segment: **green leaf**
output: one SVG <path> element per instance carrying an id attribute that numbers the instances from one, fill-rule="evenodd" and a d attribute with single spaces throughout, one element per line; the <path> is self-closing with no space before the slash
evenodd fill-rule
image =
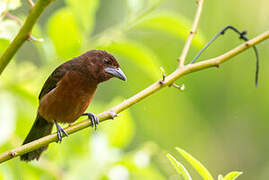
<path id="1" fill-rule="evenodd" d="M 243 172 L 234 171 L 229 173 L 224 177 L 224 179 L 222 180 L 234 180 L 238 178 L 242 173 Z"/>
<path id="2" fill-rule="evenodd" d="M 160 69 L 159 71 L 160 66 L 159 61 L 156 55 L 149 49 L 141 44 L 128 40 L 123 40 L 115 42 L 107 44 L 109 45 L 104 45 L 103 48 L 104 48 L 111 52 L 127 57 L 127 60 L 134 62 L 134 64 L 140 67 L 144 72 L 148 74 L 148 76 L 155 80 L 159 79 L 161 77 Z"/>
<path id="3" fill-rule="evenodd" d="M 66 0 L 67 4 L 69 7 L 69 8 L 73 13 L 76 18 L 77 22 L 78 22 L 80 27 L 88 34 L 90 34 L 92 31 L 95 24 L 95 16 L 99 5 L 99 1 L 97 0 L 81 0 L 77 1 L 71 0 Z"/>
<path id="4" fill-rule="evenodd" d="M 201 176 L 203 179 L 208 180 L 213 180 L 213 178 L 209 171 L 196 159 L 188 153 L 184 151 L 184 150 L 177 147 L 176 146 L 176 150 L 191 164 Z"/>
<path id="5" fill-rule="evenodd" d="M 5 39 L 0 39 L 0 54 L 4 52 L 4 50 L 8 47 L 9 43 L 9 40 Z"/>
<path id="6" fill-rule="evenodd" d="M 147 29 L 156 30 L 170 34 L 175 36 L 181 39 L 185 40 L 189 34 L 192 25 L 191 21 L 186 18 L 185 17 L 175 13 L 167 12 L 163 11 L 165 12 L 161 12 L 155 13 L 150 16 L 146 18 L 140 23 L 136 27 Z M 198 32 L 194 38 L 192 43 L 196 48 L 200 49 L 205 43 L 205 39 L 199 30 L 198 31 Z"/>
<path id="7" fill-rule="evenodd" d="M 0 179 L 3 180 L 4 178 L 2 173 L 0 169 Z"/>
<path id="8" fill-rule="evenodd" d="M 50 37 L 55 47 L 57 53 L 60 57 L 65 58 L 70 58 L 76 56 L 79 54 L 82 42 L 82 38 L 83 39 L 78 27 L 77 22 L 72 12 L 67 8 L 63 8 L 63 9 L 58 10 L 50 19 L 48 23 L 47 29 L 49 37 Z"/>
<path id="9" fill-rule="evenodd" d="M 171 163 L 175 168 L 180 175 L 183 175 L 181 176 L 185 179 L 183 180 L 192 180 L 191 176 L 190 175 L 184 166 L 179 162 L 170 154 L 168 152 L 167 156 Z"/>

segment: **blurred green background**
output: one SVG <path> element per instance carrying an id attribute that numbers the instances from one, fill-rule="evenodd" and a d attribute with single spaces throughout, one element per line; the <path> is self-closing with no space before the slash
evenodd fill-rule
<path id="1" fill-rule="evenodd" d="M 116 120 L 103 122 L 95 133 L 92 129 L 85 129 L 67 138 L 60 144 L 52 143 L 38 162 L 24 163 L 15 158 L 0 165 L 0 179 L 109 179 L 113 180 L 138 179 L 164 179 L 175 180 L 180 179 L 166 157 L 166 153 L 170 152 L 180 161 L 185 162 L 174 150 L 175 145 L 181 147 L 199 159 L 210 171 L 215 176 L 236 170 L 245 172 L 239 179 L 267 179 L 269 175 L 268 111 L 269 103 L 269 70 L 269 40 L 258 45 L 261 62 L 260 81 L 258 89 L 254 87 L 255 60 L 253 50 L 248 50 L 233 58 L 218 69 L 213 68 L 194 73 L 178 80 L 178 84 L 185 84 L 185 91 L 181 92 L 174 88 L 165 88 L 125 111 Z M 0 153 L 21 145 L 34 121 L 38 104 L 38 95 L 43 83 L 49 75 L 58 65 L 91 49 L 101 49 L 109 51 L 117 58 L 128 79 L 127 84 L 115 79 L 100 85 L 95 97 L 88 110 L 95 113 L 100 113 L 145 88 L 152 83 L 161 78 L 160 66 L 164 68 L 167 74 L 173 72 L 177 66 L 177 59 L 183 47 L 197 7 L 195 0 L 71 0 L 56 0 L 45 10 L 33 31 L 35 38 L 44 38 L 43 42 L 26 42 L 2 74 L 0 80 Z M 249 39 L 269 29 L 269 0 L 227 0 L 223 1 L 205 0 L 204 7 L 197 35 L 193 42 L 187 61 L 191 60 L 207 41 L 226 25 L 233 25 L 241 30 L 247 29 Z M 20 27 L 14 20 L 3 17 L 3 12 L 6 10 L 24 20 L 28 14 L 29 6 L 26 0 L 0 0 L 0 53 L 4 51 Z M 206 51 L 200 59 L 210 58 L 221 54 L 241 43 L 236 34 L 228 32 Z M 200 179 L 199 175 L 189 165 L 185 167 L 191 172 L 193 179 Z"/>

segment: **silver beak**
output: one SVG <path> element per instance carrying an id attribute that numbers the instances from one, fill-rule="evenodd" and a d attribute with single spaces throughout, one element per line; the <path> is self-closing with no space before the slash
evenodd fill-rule
<path id="1" fill-rule="evenodd" d="M 125 75 L 121 69 L 120 68 L 116 68 L 108 67 L 106 69 L 105 67 L 105 72 L 114 76 L 115 77 L 116 77 L 124 81 L 127 81 L 127 79 Z"/>

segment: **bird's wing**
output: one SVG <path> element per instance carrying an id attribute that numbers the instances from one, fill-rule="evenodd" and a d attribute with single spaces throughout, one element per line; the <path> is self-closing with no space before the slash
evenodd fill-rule
<path id="1" fill-rule="evenodd" d="M 64 64 L 60 66 L 53 71 L 53 72 L 46 81 L 42 88 L 42 89 L 39 95 L 39 99 L 40 99 L 45 95 L 55 88 L 57 84 L 63 77 L 68 71 L 68 69 Z"/>

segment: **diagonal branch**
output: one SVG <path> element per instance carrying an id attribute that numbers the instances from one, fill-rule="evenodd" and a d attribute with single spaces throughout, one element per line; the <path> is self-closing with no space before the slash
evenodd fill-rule
<path id="1" fill-rule="evenodd" d="M 183 67 L 184 65 L 185 60 L 191 44 L 193 38 L 197 30 L 198 24 L 200 19 L 203 6 L 204 0 L 197 0 L 198 6 L 194 20 L 192 27 L 188 36 L 185 44 L 181 54 L 179 58 L 178 57 L 179 66 L 177 67 Z"/>
<path id="2" fill-rule="evenodd" d="M 32 29 L 37 20 L 40 16 L 44 10 L 53 0 L 38 0 L 36 4 L 30 9 L 30 12 L 27 18 L 24 23 L 19 32 L 14 39 L 0 58 L 0 75 L 11 60 L 12 58 L 18 50 L 29 37 L 31 34 Z"/>
<path id="3" fill-rule="evenodd" d="M 174 81 L 183 76 L 190 73 L 211 67 L 218 66 L 234 56 L 242 52 L 250 47 L 263 41 L 269 38 L 269 31 L 266 32 L 249 41 L 218 57 L 207 60 L 193 64 L 190 64 L 184 67 L 184 62 L 192 40 L 198 25 L 202 9 L 203 4 L 203 0 L 198 0 L 198 7 L 193 26 L 189 35 L 186 42 L 181 55 L 179 59 L 181 65 L 174 72 L 167 76 L 162 80 L 156 82 L 140 92 L 119 104 L 104 112 L 98 115 L 99 121 L 102 122 L 109 119 L 113 119 L 113 117 L 119 113 L 156 92 L 164 87 L 171 85 Z M 8 151 L 0 155 L 0 163 L 4 162 L 15 157 L 31 151 L 35 149 L 39 148 L 53 142 L 57 142 L 57 136 L 55 133 L 39 139 Z M 83 129 L 88 127 L 92 125 L 90 120 L 86 119 L 71 126 L 65 129 L 68 134 L 72 134 Z M 2 67 L 2 61 L 3 55 L 0 59 L 0 74 L 17 50 L 9 52 L 11 54 L 10 58 L 3 58 L 8 59 L 6 64 Z M 51 0 L 39 0 L 37 4 L 47 2 L 47 6 Z M 18 43 L 12 46 L 17 47 L 19 45 L 18 49 L 27 38 L 21 43 L 22 44 Z"/>
<path id="4" fill-rule="evenodd" d="M 219 65 L 225 62 L 238 54 L 259 43 L 269 38 L 269 31 L 268 31 L 244 43 L 222 55 L 211 59 L 202 61 L 194 64 L 190 64 L 181 68 L 177 68 L 174 72 L 167 76 L 162 82 L 158 81 L 148 87 L 140 92 L 112 108 L 98 115 L 99 121 L 102 122 L 109 119 L 113 118 L 116 114 L 121 112 L 140 101 L 151 95 L 164 87 L 168 86 L 174 82 L 174 81 L 183 76 L 190 73 L 201 70 L 211 67 L 219 67 Z M 34 141 L 8 151 L 0 155 L 0 163 L 21 155 L 25 153 L 41 147 L 46 145 L 52 142 L 57 142 L 57 136 L 55 133 Z M 88 127 L 92 125 L 90 120 L 86 119 L 71 126 L 65 129 L 65 130 L 69 135 Z"/>

